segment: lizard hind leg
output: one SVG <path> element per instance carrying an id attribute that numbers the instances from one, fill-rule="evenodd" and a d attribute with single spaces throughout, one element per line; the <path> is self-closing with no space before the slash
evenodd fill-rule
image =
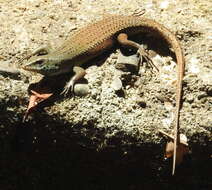
<path id="1" fill-rule="evenodd" d="M 123 33 L 120 33 L 117 38 L 117 40 L 120 44 L 128 47 L 132 47 L 137 48 L 138 51 L 136 52 L 140 55 L 139 56 L 144 58 L 151 67 L 156 69 L 158 72 L 159 70 L 155 64 L 154 64 L 152 60 L 148 54 L 148 53 L 144 48 L 143 46 L 131 40 L 128 40 L 128 38 L 127 34 Z"/>

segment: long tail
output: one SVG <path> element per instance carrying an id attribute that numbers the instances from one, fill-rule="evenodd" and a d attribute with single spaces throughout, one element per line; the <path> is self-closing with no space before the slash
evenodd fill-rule
<path id="1" fill-rule="evenodd" d="M 170 44 L 174 51 L 176 56 L 177 62 L 177 81 L 176 100 L 176 111 L 175 115 L 174 134 L 174 147 L 173 162 L 172 175 L 174 175 L 175 171 L 176 162 L 177 146 L 178 145 L 180 141 L 179 132 L 179 126 L 180 112 L 182 101 L 182 97 L 183 91 L 182 87 L 183 83 L 184 72 L 185 66 L 185 61 L 183 51 L 181 47 L 180 43 L 176 36 L 168 29 L 162 25 L 152 20 L 144 19 L 144 25 L 148 26 L 146 27 L 150 29 L 151 29 L 152 26 L 154 26 L 154 30 L 160 33 L 161 36 Z"/>
<path id="2" fill-rule="evenodd" d="M 180 112 L 182 101 L 182 97 L 183 91 L 182 87 L 183 83 L 184 72 L 185 66 L 185 61 L 183 51 L 181 47 L 180 43 L 176 36 L 168 29 L 162 25 L 152 20 L 145 19 L 144 24 L 145 25 L 149 28 L 151 29 L 151 26 L 155 26 L 154 29 L 155 31 L 159 32 L 162 37 L 170 44 L 173 49 L 174 50 L 177 61 L 177 81 L 176 100 L 176 110 L 175 115 L 174 134 L 174 147 L 173 162 L 172 175 L 174 175 L 175 171 L 176 162 L 177 146 L 178 145 L 180 141 L 179 134 L 179 126 Z"/>
<path id="3" fill-rule="evenodd" d="M 185 63 L 183 51 L 181 48 L 179 41 L 175 38 L 172 45 L 173 45 L 173 49 L 174 49 L 177 60 L 177 82 L 176 101 L 176 111 L 175 116 L 174 135 L 174 149 L 173 160 L 172 175 L 176 174 L 175 173 L 176 161 L 177 147 L 180 142 L 179 129 L 180 110 L 181 108 L 182 103 L 183 85 L 183 79 L 184 75 Z"/>
<path id="4" fill-rule="evenodd" d="M 177 82 L 176 101 L 176 111 L 175 115 L 174 134 L 174 147 L 173 162 L 172 175 L 174 175 L 175 171 L 176 159 L 177 149 L 177 145 L 178 145 L 180 141 L 178 129 L 179 129 L 180 109 L 181 109 L 182 97 L 182 92 L 183 94 L 182 87 L 184 74 L 185 62 L 183 51 L 181 47 L 180 43 L 174 34 L 168 29 L 167 28 L 151 19 L 149 19 L 143 18 L 141 22 L 142 22 L 142 26 L 146 27 L 147 31 L 154 31 L 159 32 L 160 35 L 170 44 L 174 51 L 176 56 L 177 62 Z"/>

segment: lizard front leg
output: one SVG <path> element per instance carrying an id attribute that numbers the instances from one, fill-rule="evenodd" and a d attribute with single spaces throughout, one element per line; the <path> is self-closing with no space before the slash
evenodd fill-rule
<path id="1" fill-rule="evenodd" d="M 139 44 L 131 40 L 128 40 L 128 38 L 127 34 L 123 33 L 120 33 L 117 38 L 118 42 L 122 45 L 129 47 L 132 47 L 138 49 L 138 52 L 137 52 L 140 56 L 144 57 L 147 62 L 148 63 L 158 71 L 159 71 L 159 70 L 153 62 L 144 48 Z"/>
<path id="2" fill-rule="evenodd" d="M 86 73 L 84 69 L 83 68 L 78 66 L 74 66 L 73 68 L 73 72 L 75 73 L 74 75 L 69 81 L 64 88 L 64 90 L 60 93 L 66 95 L 67 95 L 67 94 L 69 91 L 70 89 L 73 94 L 74 90 L 74 86 L 76 82 L 84 77 Z"/>

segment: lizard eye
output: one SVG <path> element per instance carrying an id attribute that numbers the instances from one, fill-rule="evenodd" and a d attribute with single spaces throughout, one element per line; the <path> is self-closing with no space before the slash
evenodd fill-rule
<path id="1" fill-rule="evenodd" d="M 41 64 L 45 62 L 43 60 L 39 60 L 35 62 L 37 63 L 36 64 L 40 65 Z"/>

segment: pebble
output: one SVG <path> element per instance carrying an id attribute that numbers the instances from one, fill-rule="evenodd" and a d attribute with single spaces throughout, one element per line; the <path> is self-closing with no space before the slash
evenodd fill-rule
<path id="1" fill-rule="evenodd" d="M 169 1 L 163 1 L 161 2 L 159 7 L 161 8 L 159 9 L 164 9 L 162 10 L 168 9 L 169 5 Z"/>
<path id="2" fill-rule="evenodd" d="M 122 89 L 122 82 L 118 76 L 116 76 L 115 78 L 114 76 L 113 82 L 112 80 L 111 87 L 116 91 L 118 91 Z"/>
<path id="3" fill-rule="evenodd" d="M 187 102 L 191 104 L 192 102 L 193 104 L 194 99 L 194 95 L 192 94 L 190 94 L 186 96 Z"/>
<path id="4" fill-rule="evenodd" d="M 120 53 L 118 56 L 115 68 L 123 71 L 128 72 L 130 71 L 132 73 L 138 72 L 138 65 L 140 61 L 140 59 L 137 55 L 125 56 L 124 55 Z"/>
<path id="5" fill-rule="evenodd" d="M 202 93 L 198 95 L 198 100 L 202 99 L 203 98 L 208 96 L 206 92 L 202 92 Z"/>
<path id="6" fill-rule="evenodd" d="M 85 96 L 89 93 L 89 89 L 88 84 L 76 84 L 75 83 L 74 90 L 75 95 L 80 96 Z"/>

